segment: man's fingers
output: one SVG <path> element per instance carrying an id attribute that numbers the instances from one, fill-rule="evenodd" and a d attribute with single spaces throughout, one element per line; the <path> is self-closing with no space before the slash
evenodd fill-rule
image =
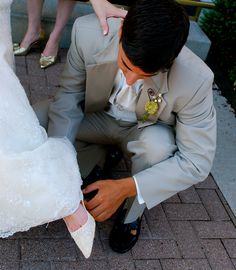
<path id="1" fill-rule="evenodd" d="M 85 201 L 85 206 L 86 208 L 95 219 L 98 215 L 101 215 L 104 211 L 105 213 L 105 209 L 103 205 L 98 202 L 94 197 L 93 199 L 92 199 L 88 202 Z"/>
<path id="2" fill-rule="evenodd" d="M 100 213 L 102 214 L 95 216 L 97 217 L 94 217 L 97 222 L 102 222 L 106 220 L 111 217 L 112 214 L 108 214 L 105 212 Z"/>
<path id="3" fill-rule="evenodd" d="M 94 218 L 96 221 L 101 222 L 106 220 L 111 217 L 112 213 L 110 211 L 106 211 L 102 206 L 101 204 L 100 206 L 99 206 L 94 209 L 90 211 L 90 213 Z"/>
<path id="4" fill-rule="evenodd" d="M 94 209 L 100 205 L 100 203 L 96 197 L 98 196 L 96 196 L 90 200 L 89 201 L 85 203 L 86 208 L 90 211 Z"/>
<path id="5" fill-rule="evenodd" d="M 97 216 L 98 216 L 102 214 L 103 213 L 105 213 L 105 211 L 101 205 L 99 205 L 99 206 L 90 211 L 91 214 L 96 220 Z"/>
<path id="6" fill-rule="evenodd" d="M 82 190 L 84 194 L 86 194 L 96 190 L 100 187 L 98 185 L 95 181 L 95 183 L 93 183 L 89 185 L 85 188 Z"/>

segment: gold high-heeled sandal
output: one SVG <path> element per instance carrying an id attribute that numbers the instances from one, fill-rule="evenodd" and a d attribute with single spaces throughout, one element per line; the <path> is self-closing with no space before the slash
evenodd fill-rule
<path id="1" fill-rule="evenodd" d="M 55 64 L 57 60 L 57 55 L 55 56 L 44 56 L 42 53 L 39 61 L 41 69 L 44 69 L 50 66 Z"/>
<path id="2" fill-rule="evenodd" d="M 31 43 L 27 48 L 21 47 L 19 43 L 14 43 L 13 46 L 13 51 L 14 55 L 19 56 L 26 56 L 33 47 L 35 47 L 39 46 L 42 42 L 43 41 L 45 40 L 45 32 L 42 30 L 41 29 L 39 36 L 39 38 Z"/>

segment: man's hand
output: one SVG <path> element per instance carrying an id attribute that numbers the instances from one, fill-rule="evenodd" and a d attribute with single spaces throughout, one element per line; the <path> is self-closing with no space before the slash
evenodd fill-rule
<path id="1" fill-rule="evenodd" d="M 87 202 L 85 200 L 85 205 L 87 209 L 95 219 L 95 220 L 99 222 L 104 221 L 110 217 L 118 208 L 123 202 L 126 198 L 136 196 L 136 188 L 134 180 L 132 177 L 123 179 L 117 180 L 101 180 L 97 181 L 86 187 L 83 191 L 84 194 L 97 190 L 99 190 L 94 198 Z"/>
<path id="2" fill-rule="evenodd" d="M 116 17 L 125 18 L 127 11 L 116 7 L 112 4 L 110 3 L 106 0 L 90 0 L 90 1 L 97 16 L 100 22 L 102 30 L 104 35 L 108 35 L 107 34 L 109 30 L 107 22 L 107 18 L 112 17 Z"/>

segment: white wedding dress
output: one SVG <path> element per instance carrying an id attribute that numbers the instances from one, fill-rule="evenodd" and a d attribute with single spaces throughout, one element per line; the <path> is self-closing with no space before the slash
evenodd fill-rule
<path id="1" fill-rule="evenodd" d="M 66 138 L 48 138 L 44 129 L 40 126 L 37 118 L 29 103 L 24 90 L 14 72 L 13 67 L 13 63 L 12 44 L 10 26 L 10 7 L 12 0 L 0 0 L 0 76 L 1 80 L 0 85 L 0 237 L 6 237 L 11 235 L 16 232 L 28 230 L 31 227 L 46 223 L 50 221 L 62 218 L 72 213 L 78 208 L 82 195 L 80 187 L 82 183 L 78 167 L 75 150 Z"/>

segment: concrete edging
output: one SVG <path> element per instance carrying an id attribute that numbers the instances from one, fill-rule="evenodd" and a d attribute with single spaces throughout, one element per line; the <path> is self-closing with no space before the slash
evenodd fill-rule
<path id="1" fill-rule="evenodd" d="M 214 102 L 217 114 L 217 145 L 216 154 L 212 170 L 212 174 L 215 180 L 228 203 L 235 216 L 236 216 L 236 121 L 235 112 L 227 102 L 227 101 L 221 94 L 219 90 L 214 90 Z"/>

